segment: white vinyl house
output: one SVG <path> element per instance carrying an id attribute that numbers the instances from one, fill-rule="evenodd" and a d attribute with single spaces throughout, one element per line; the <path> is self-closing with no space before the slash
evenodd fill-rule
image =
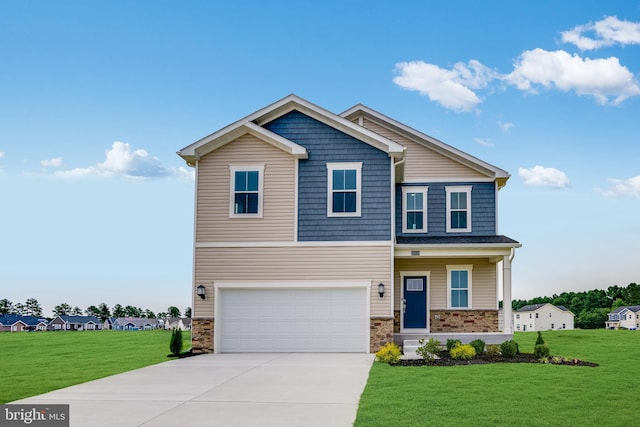
<path id="1" fill-rule="evenodd" d="M 515 331 L 536 331 L 559 330 L 574 330 L 574 314 L 569 310 L 562 306 L 556 306 L 549 303 L 544 304 L 537 304 L 524 306 L 513 313 L 513 322 Z"/>
<path id="2" fill-rule="evenodd" d="M 606 324 L 606 329 L 616 329 L 623 328 L 633 330 L 640 329 L 640 306 L 622 306 L 614 310 L 608 314 L 608 320 Z"/>

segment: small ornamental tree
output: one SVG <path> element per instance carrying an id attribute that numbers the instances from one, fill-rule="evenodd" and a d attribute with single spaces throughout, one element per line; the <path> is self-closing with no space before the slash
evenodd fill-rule
<path id="1" fill-rule="evenodd" d="M 174 329 L 173 329 L 170 341 L 170 350 L 172 355 L 179 356 L 181 352 L 182 348 L 182 332 L 180 329 L 176 328 Z"/>
<path id="2" fill-rule="evenodd" d="M 538 334 L 534 348 L 534 353 L 535 357 L 539 359 L 548 358 L 550 354 L 550 351 L 548 346 L 545 342 L 540 331 L 538 331 Z"/>

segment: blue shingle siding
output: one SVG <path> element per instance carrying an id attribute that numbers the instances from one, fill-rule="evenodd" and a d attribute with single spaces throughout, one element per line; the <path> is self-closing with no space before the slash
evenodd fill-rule
<path id="1" fill-rule="evenodd" d="M 456 235 L 496 235 L 496 213 L 495 184 L 491 182 L 473 183 L 475 182 L 457 183 L 424 183 L 411 185 L 428 186 L 427 205 L 428 226 L 426 234 L 435 236 Z M 446 186 L 472 186 L 471 197 L 472 231 L 468 233 L 446 233 Z M 402 233 L 402 187 L 410 185 L 406 184 L 396 186 L 396 235 L 416 236 L 416 233 Z"/>
<path id="2" fill-rule="evenodd" d="M 308 159 L 299 161 L 298 218 L 298 241 L 350 241 L 391 240 L 391 184 L 390 159 L 388 154 L 297 111 L 293 111 L 265 125 L 265 128 L 306 148 L 308 152 Z M 362 193 L 360 217 L 327 217 L 327 162 L 362 162 Z"/>

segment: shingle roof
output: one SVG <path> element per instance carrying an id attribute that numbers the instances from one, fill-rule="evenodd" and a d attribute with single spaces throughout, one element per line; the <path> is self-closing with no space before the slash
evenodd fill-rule
<path id="1" fill-rule="evenodd" d="M 12 314 L 0 315 L 0 324 L 7 326 L 8 325 L 12 325 L 18 322 L 18 321 L 22 321 L 25 325 L 30 326 L 36 326 L 41 323 L 47 324 L 46 320 L 42 319 L 32 316 L 26 316 Z"/>
<path id="2" fill-rule="evenodd" d="M 84 324 L 92 322 L 96 324 L 100 324 L 101 323 L 99 319 L 97 317 L 93 316 L 85 316 L 67 315 L 63 315 L 59 317 L 67 323 L 73 323 Z"/>
<path id="3" fill-rule="evenodd" d="M 524 306 L 517 310 L 515 311 L 518 312 L 522 312 L 535 311 L 542 307 L 543 306 L 547 304 L 545 303 L 541 303 L 543 304 L 538 304 L 528 305 Z"/>
<path id="4" fill-rule="evenodd" d="M 609 313 L 612 314 L 616 314 L 621 312 L 627 309 L 635 313 L 636 312 L 640 311 L 640 305 L 635 305 L 633 306 L 623 306 L 619 307 L 611 312 Z"/>
<path id="5" fill-rule="evenodd" d="M 463 235 L 461 236 L 396 236 L 396 244 L 413 244 L 417 245 L 436 244 L 495 244 L 518 245 L 520 243 L 504 235 L 483 236 Z"/>
<path id="6" fill-rule="evenodd" d="M 550 303 L 542 303 L 538 304 L 533 304 L 524 306 L 517 310 L 515 311 L 518 312 L 524 312 L 535 311 L 548 304 L 549 305 L 558 309 L 562 311 L 566 311 L 569 312 L 571 311 L 567 308 L 561 305 L 557 305 L 557 306 Z"/>

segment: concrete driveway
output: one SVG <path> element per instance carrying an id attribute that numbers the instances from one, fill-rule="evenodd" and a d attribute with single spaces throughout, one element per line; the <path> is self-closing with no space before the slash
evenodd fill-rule
<path id="1" fill-rule="evenodd" d="M 374 354 L 304 354 L 234 354 L 202 355 L 163 363 L 66 388 L 12 403 L 47 404 L 70 404 L 70 425 L 74 427 L 174 426 L 306 426 L 351 426 L 355 418 L 360 397 L 366 383 Z"/>

